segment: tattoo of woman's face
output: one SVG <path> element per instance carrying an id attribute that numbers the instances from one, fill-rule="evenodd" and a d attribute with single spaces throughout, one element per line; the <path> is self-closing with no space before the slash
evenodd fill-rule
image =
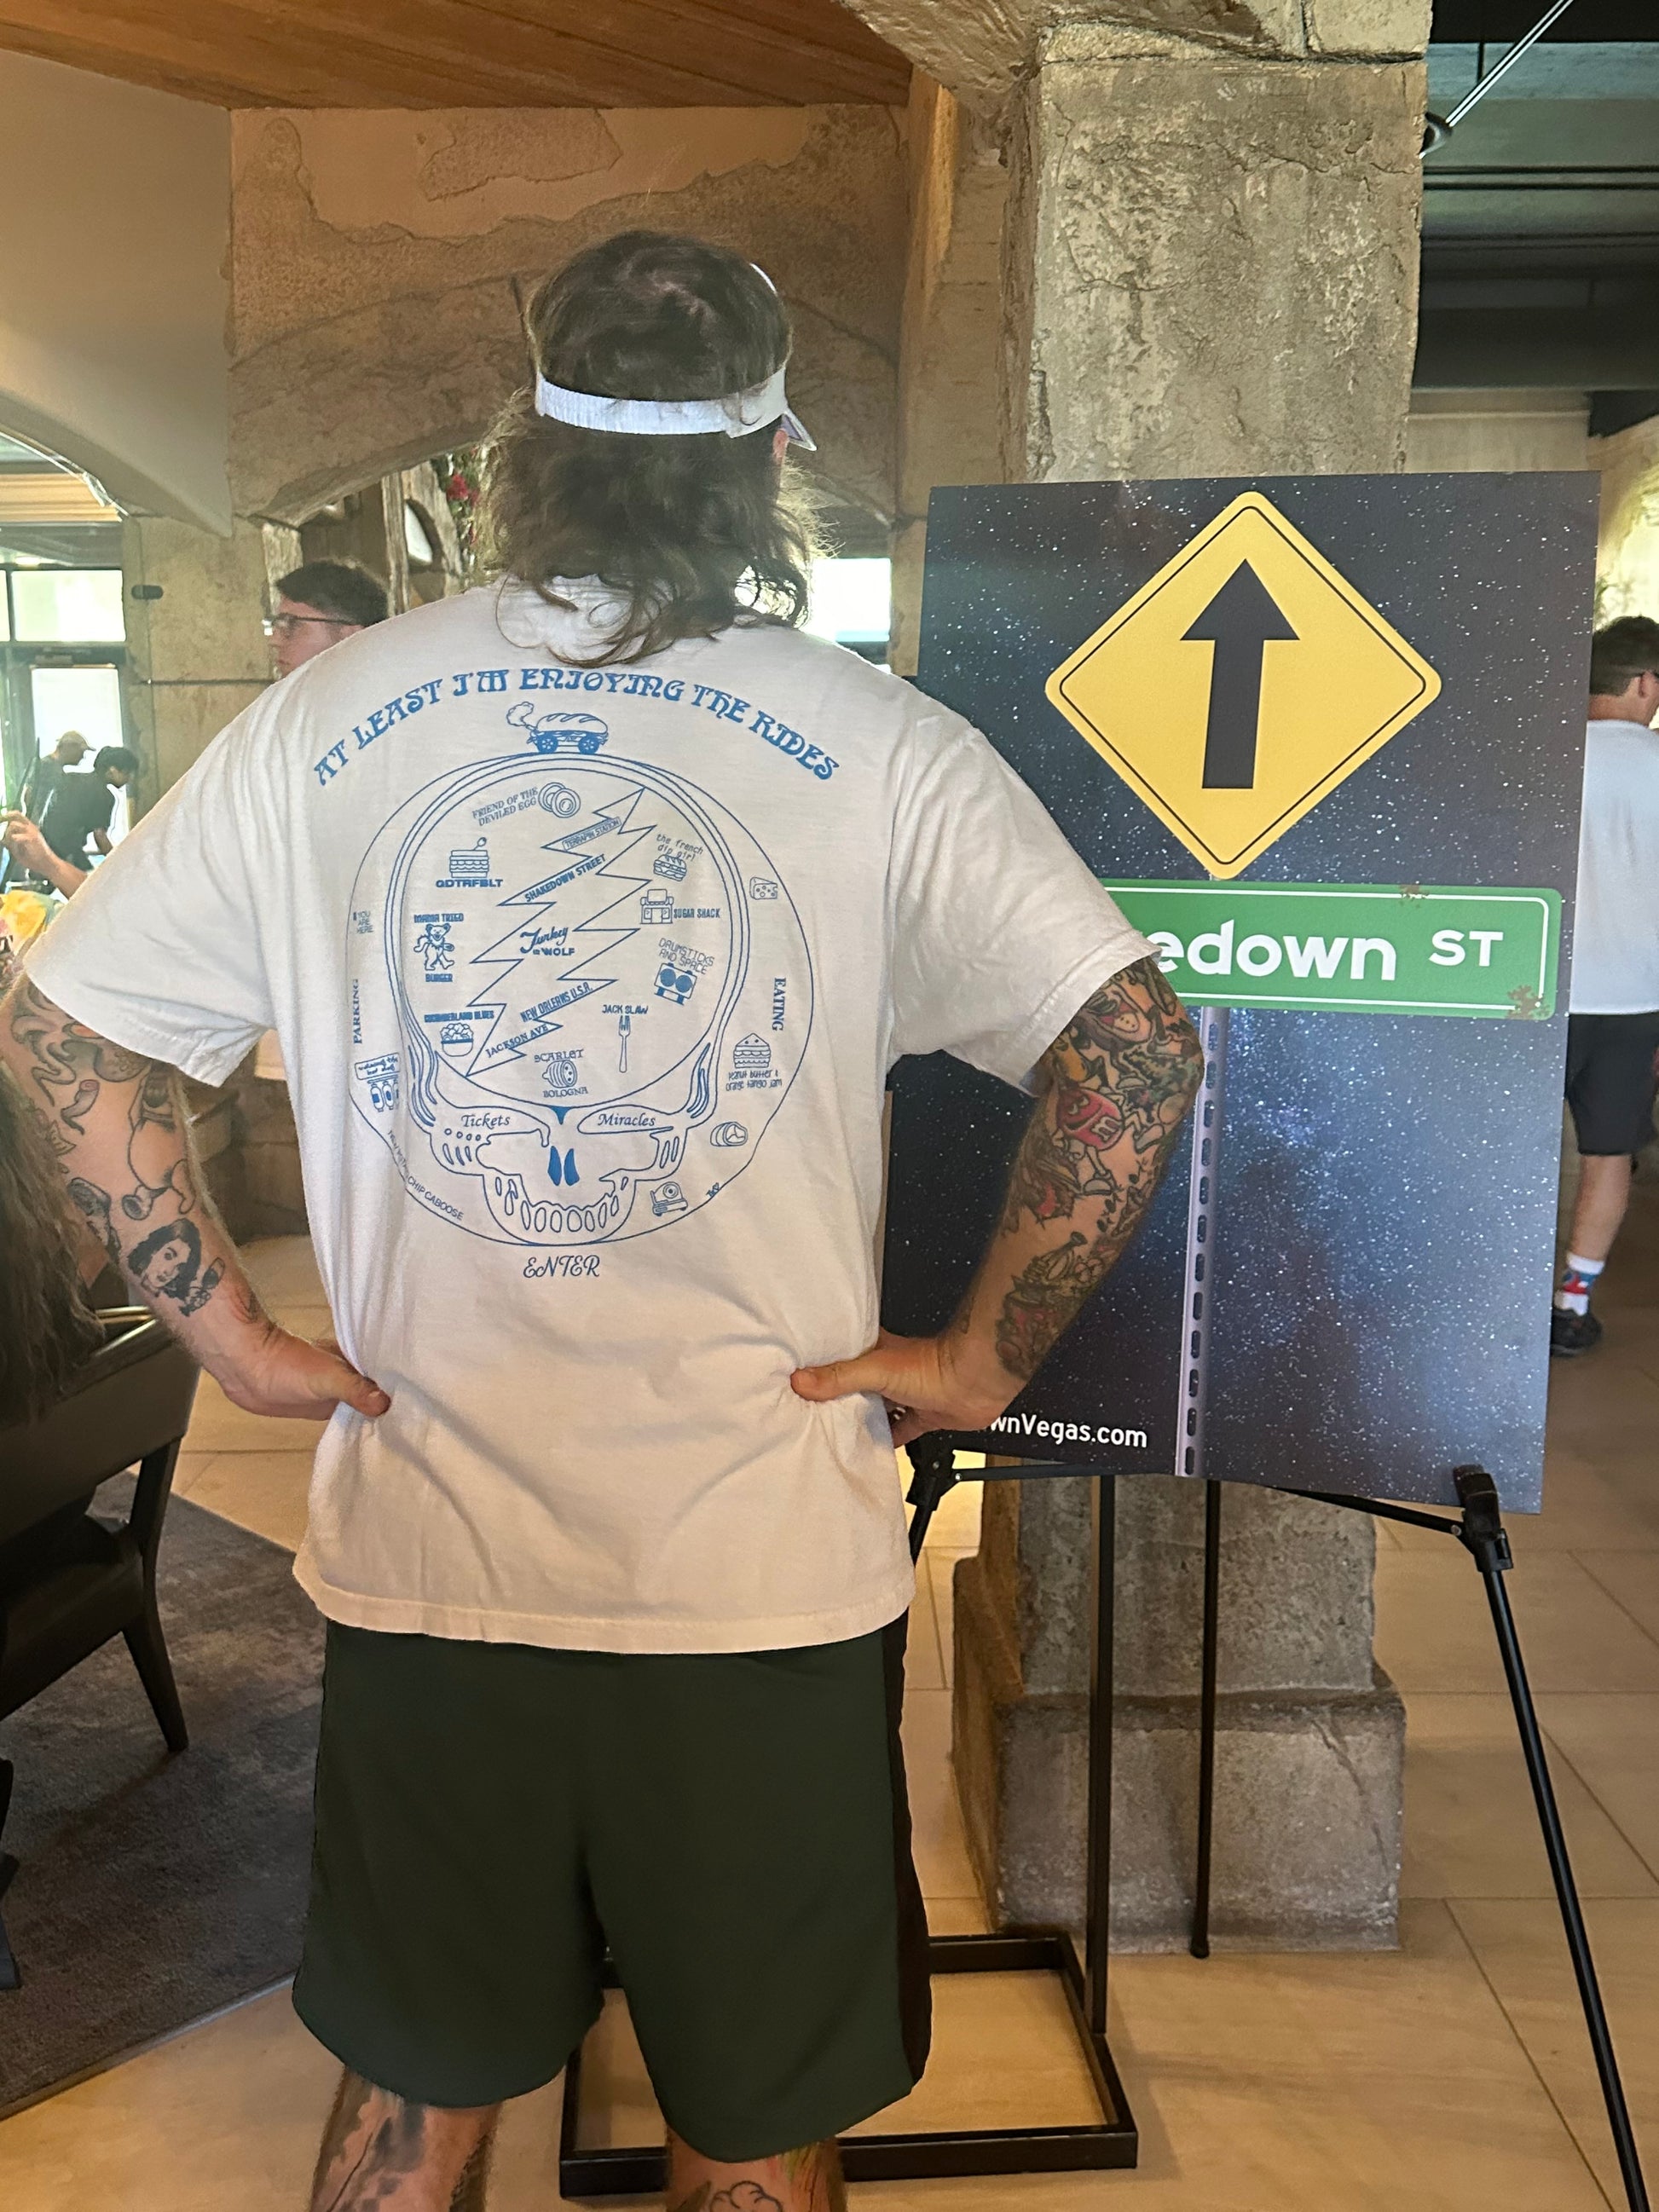
<path id="1" fill-rule="evenodd" d="M 203 1273 L 201 1237 L 195 1222 L 182 1218 L 158 1227 L 133 1248 L 127 1264 L 131 1275 L 151 1298 L 170 1300 L 185 1315 L 192 1314 L 206 1303 L 224 1272 L 217 1262 Z"/>

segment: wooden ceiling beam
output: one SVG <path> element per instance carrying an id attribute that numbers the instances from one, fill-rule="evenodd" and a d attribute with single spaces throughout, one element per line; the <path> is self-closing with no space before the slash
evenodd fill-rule
<path id="1" fill-rule="evenodd" d="M 0 40 L 43 52 L 49 40 L 57 49 L 47 56 L 116 76 L 126 76 L 125 62 L 166 71 L 175 84 L 197 74 L 234 92 L 228 106 L 406 106 L 655 105 L 720 105 L 733 98 L 733 88 L 668 64 L 641 61 L 613 101 L 597 103 L 587 74 L 560 66 L 563 40 L 544 39 L 532 64 L 494 61 L 458 35 L 453 46 L 441 37 L 419 46 L 418 18 L 441 9 L 441 0 L 408 0 L 398 37 L 384 42 L 353 35 L 337 13 L 286 0 L 283 38 L 270 38 L 269 13 L 215 4 L 211 28 L 182 8 L 120 0 L 114 5 L 83 4 L 83 0 L 0 0 Z"/>
<path id="2" fill-rule="evenodd" d="M 445 70 L 487 58 L 522 86 L 532 106 L 553 60 L 562 81 L 581 92 L 581 105 L 726 104 L 733 96 L 772 106 L 844 99 L 887 100 L 897 76 L 899 100 L 908 96 L 908 64 L 888 54 L 878 74 L 863 59 L 806 40 L 786 27 L 752 21 L 749 10 L 680 0 L 597 0 L 583 9 L 579 31 L 556 25 L 570 0 L 503 5 L 489 0 L 352 0 L 349 19 L 326 0 L 283 0 L 283 20 L 327 45 L 345 35 L 354 54 L 394 53 Z M 603 99 L 595 94 L 606 87 L 629 87 L 642 95 Z M 246 11 L 234 6 L 221 11 L 234 18 Z"/>
<path id="3" fill-rule="evenodd" d="M 832 0 L 600 0 L 583 10 L 580 38 L 620 54 L 634 53 L 647 40 L 674 46 L 693 35 L 704 52 L 709 40 L 775 104 L 793 104 L 803 96 L 785 97 L 789 85 L 805 80 L 815 87 L 810 100 L 903 104 L 908 94 L 909 63 Z M 569 0 L 450 0 L 474 15 L 553 27 Z M 379 7 L 396 19 L 397 0 L 353 0 L 356 7 Z"/>
<path id="4" fill-rule="evenodd" d="M 304 0 L 256 7 L 207 0 L 0 0 L 0 45 L 227 106 L 356 106 L 794 105 L 828 100 L 894 101 L 903 99 L 908 66 L 830 0 L 763 0 L 754 8 L 694 0 L 596 0 L 569 28 L 570 0 L 353 0 L 330 7 Z"/>

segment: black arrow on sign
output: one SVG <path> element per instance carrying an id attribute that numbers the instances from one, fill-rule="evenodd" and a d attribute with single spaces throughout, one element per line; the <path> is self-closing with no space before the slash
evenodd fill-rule
<path id="1" fill-rule="evenodd" d="M 1211 641 L 1214 644 L 1202 784 L 1205 788 L 1250 789 L 1255 780 L 1264 647 L 1266 641 L 1297 641 L 1297 635 L 1247 560 L 1237 567 L 1183 635 L 1183 641 Z"/>

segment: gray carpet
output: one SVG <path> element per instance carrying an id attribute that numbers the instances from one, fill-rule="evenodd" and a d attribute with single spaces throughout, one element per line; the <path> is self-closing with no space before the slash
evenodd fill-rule
<path id="1" fill-rule="evenodd" d="M 0 1725 L 0 1751 L 18 1770 L 4 1845 L 23 1863 L 0 1907 L 25 1980 L 21 1991 L 0 1994 L 0 2116 L 283 1978 L 296 1966 L 307 1872 L 311 1786 L 319 1697 L 322 1625 L 293 1581 L 289 1553 L 179 1499 L 170 1506 L 160 1559 L 160 1605 L 191 1739 L 188 1751 L 170 1759 L 120 1638 Z M 99 1512 L 123 1519 L 131 1486 L 124 1480 L 100 1492 Z"/>

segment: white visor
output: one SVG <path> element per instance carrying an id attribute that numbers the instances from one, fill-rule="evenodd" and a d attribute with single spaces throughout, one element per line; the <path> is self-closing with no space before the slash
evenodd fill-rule
<path id="1" fill-rule="evenodd" d="M 555 385 L 538 374 L 535 384 L 535 410 L 540 416 L 584 428 L 636 435 L 702 435 L 720 433 L 732 438 L 745 436 L 780 420 L 790 442 L 816 451 L 815 441 L 787 403 L 785 368 L 781 367 L 766 382 L 719 398 L 665 401 L 616 398 L 580 392 Z"/>

